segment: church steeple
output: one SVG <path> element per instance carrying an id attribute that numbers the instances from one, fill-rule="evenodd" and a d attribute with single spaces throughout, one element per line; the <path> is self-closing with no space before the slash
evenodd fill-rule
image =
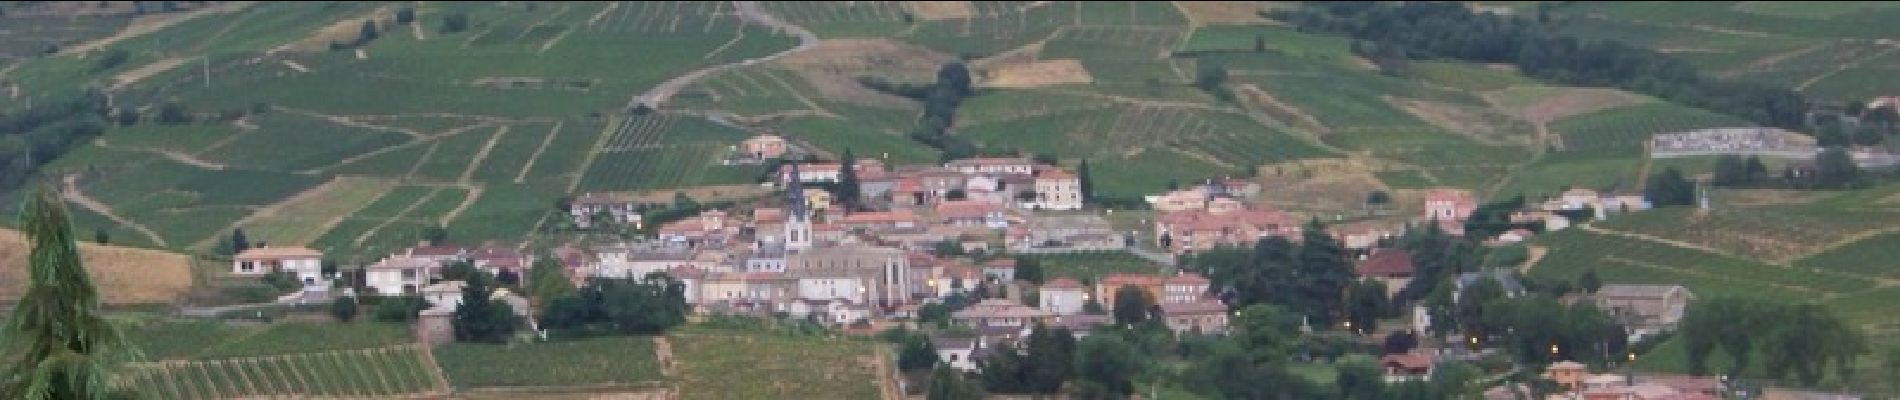
<path id="1" fill-rule="evenodd" d="M 790 177 L 785 189 L 787 217 L 784 227 L 784 241 L 786 250 L 795 252 L 810 248 L 813 242 L 809 205 L 804 195 L 804 188 L 799 173 L 799 165 L 795 163 L 791 165 Z"/>

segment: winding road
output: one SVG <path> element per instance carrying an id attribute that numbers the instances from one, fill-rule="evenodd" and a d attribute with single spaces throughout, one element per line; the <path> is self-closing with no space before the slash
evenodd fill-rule
<path id="1" fill-rule="evenodd" d="M 630 110 L 643 104 L 656 109 L 682 89 L 699 80 L 725 70 L 774 60 L 796 52 L 802 51 L 815 47 L 819 41 L 817 35 L 802 27 L 783 21 L 764 11 L 758 1 L 733 1 L 737 16 L 745 22 L 772 28 L 778 32 L 789 33 L 798 38 L 799 44 L 790 49 L 769 55 L 730 63 L 705 67 L 668 80 L 632 98 L 626 107 Z"/>

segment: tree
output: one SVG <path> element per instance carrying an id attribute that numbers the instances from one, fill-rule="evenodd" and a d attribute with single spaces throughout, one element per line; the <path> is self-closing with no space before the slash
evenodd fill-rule
<path id="1" fill-rule="evenodd" d="M 1118 335 L 1091 335 L 1079 342 L 1076 359 L 1075 370 L 1077 378 L 1096 387 L 1110 396 L 1118 398 L 1125 397 L 1133 392 L 1133 384 L 1131 380 L 1139 371 L 1141 364 L 1136 358 L 1136 350 Z"/>
<path id="2" fill-rule="evenodd" d="M 374 319 L 381 322 L 406 323 L 415 320 L 419 312 L 429 307 L 426 301 L 420 297 L 410 296 L 393 296 L 385 295 L 376 304 L 373 314 Z"/>
<path id="3" fill-rule="evenodd" d="M 1745 172 L 1744 177 L 1747 182 L 1758 182 L 1768 178 L 1768 171 L 1766 167 L 1759 156 L 1750 156 L 1746 159 L 1744 169 Z"/>
<path id="4" fill-rule="evenodd" d="M 1746 164 L 1740 156 L 1724 154 L 1717 157 L 1711 184 L 1718 186 L 1735 186 L 1749 182 L 1748 173 Z"/>
<path id="5" fill-rule="evenodd" d="M 861 209 L 860 205 L 861 191 L 858 175 L 856 170 L 857 160 L 851 149 L 847 148 L 842 155 L 838 185 L 832 186 L 837 189 L 835 194 L 841 200 L 848 210 L 855 211 Z"/>
<path id="6" fill-rule="evenodd" d="M 987 395 L 980 385 L 965 378 L 963 374 L 945 365 L 939 365 L 932 372 L 929 385 L 926 390 L 925 399 L 930 400 L 983 400 Z"/>
<path id="7" fill-rule="evenodd" d="M 1815 182 L 1819 188 L 1838 189 L 1848 188 L 1858 184 L 1861 178 L 1861 173 L 1858 166 L 1844 148 L 1834 147 L 1822 151 L 1816 158 Z"/>
<path id="8" fill-rule="evenodd" d="M 1126 285 L 1116 290 L 1113 311 L 1113 316 L 1116 324 L 1126 326 L 1137 324 L 1147 320 L 1155 303 L 1148 292 L 1134 285 Z"/>
<path id="9" fill-rule="evenodd" d="M 1078 184 L 1083 203 L 1095 202 L 1096 198 L 1094 191 L 1094 186 L 1090 171 L 1088 159 L 1082 159 L 1077 169 Z"/>
<path id="10" fill-rule="evenodd" d="M 506 303 L 492 298 L 491 279 L 475 277 L 466 280 L 462 290 L 461 303 L 454 312 L 452 323 L 454 338 L 460 342 L 472 342 L 503 343 L 515 328 L 515 315 Z"/>
<path id="11" fill-rule="evenodd" d="M 1346 259 L 1344 247 L 1318 219 L 1314 217 L 1303 230 L 1297 264 L 1295 286 L 1299 292 L 1299 296 L 1285 303 L 1305 315 L 1315 324 L 1330 325 L 1335 321 L 1335 316 L 1345 314 L 1343 304 L 1347 286 L 1351 284 L 1354 271 Z"/>
<path id="12" fill-rule="evenodd" d="M 379 33 L 377 28 L 373 19 L 364 21 L 359 32 L 359 36 L 356 40 L 356 45 L 358 46 L 365 45 L 379 37 Z"/>
<path id="13" fill-rule="evenodd" d="M 1881 365 L 1887 373 L 1889 383 L 1892 391 L 1900 391 L 1900 346 L 1887 347 L 1882 356 Z"/>
<path id="14" fill-rule="evenodd" d="M 421 228 L 420 235 L 430 246 L 440 246 L 447 242 L 448 236 L 448 232 L 443 226 L 436 225 Z"/>
<path id="15" fill-rule="evenodd" d="M 1023 359 L 1022 370 L 1024 389 L 1031 393 L 1059 393 L 1063 383 L 1073 375 L 1077 340 L 1067 328 L 1051 328 L 1039 323 L 1033 327 L 1027 342 L 1027 350 Z"/>
<path id="16" fill-rule="evenodd" d="M 1365 202 L 1367 206 L 1382 206 L 1390 203 L 1391 199 L 1389 194 L 1382 190 L 1375 190 L 1368 193 Z"/>
<path id="17" fill-rule="evenodd" d="M 447 34 L 459 33 L 466 30 L 468 26 L 468 15 L 464 12 L 457 11 L 448 13 L 443 15 L 442 24 L 440 28 L 440 33 Z"/>
<path id="18" fill-rule="evenodd" d="M 182 104 L 176 101 L 167 101 L 161 105 L 157 120 L 160 124 L 173 125 L 179 125 L 191 123 L 192 117 Z"/>
<path id="19" fill-rule="evenodd" d="M 1685 206 L 1694 204 L 1696 195 L 1694 184 L 1687 180 L 1680 171 L 1674 167 L 1669 167 L 1662 171 L 1651 175 L 1646 185 L 1645 194 L 1656 206 Z"/>
<path id="20" fill-rule="evenodd" d="M 1224 86 L 1227 82 L 1229 73 L 1224 67 L 1211 63 L 1204 63 L 1197 71 L 1195 83 L 1196 87 L 1223 101 L 1231 100 L 1232 96 Z"/>
<path id="21" fill-rule="evenodd" d="M 1253 51 L 1256 52 L 1264 52 L 1267 47 L 1265 36 L 1257 34 L 1254 38 Z"/>
<path id="22" fill-rule="evenodd" d="M 1602 287 L 1603 283 L 1594 270 L 1592 269 L 1587 271 L 1579 277 L 1577 286 L 1586 293 L 1594 294 Z"/>
<path id="23" fill-rule="evenodd" d="M 1377 400 L 1386 398 L 1384 377 L 1378 365 L 1368 360 L 1357 359 L 1345 362 L 1339 367 L 1335 384 L 1338 388 L 1341 399 L 1350 400 Z"/>
<path id="24" fill-rule="evenodd" d="M 344 322 L 351 322 L 358 315 L 358 303 L 354 296 L 343 296 L 332 302 L 331 313 L 338 320 Z"/>
<path id="25" fill-rule="evenodd" d="M 1369 279 L 1364 279 L 1353 283 L 1347 294 L 1348 300 L 1347 310 L 1348 319 L 1355 333 L 1373 332 L 1376 328 L 1379 317 L 1385 315 L 1390 307 L 1386 293 L 1387 289 L 1383 283 Z"/>
<path id="26" fill-rule="evenodd" d="M 95 228 L 94 236 L 94 240 L 96 244 L 100 244 L 102 245 L 109 244 L 109 236 L 107 231 L 103 228 Z"/>
<path id="27" fill-rule="evenodd" d="M 1045 279 L 1043 269 L 1038 258 L 1032 257 L 1019 256 L 1015 258 L 1016 263 L 1015 276 L 1016 279 L 1038 284 L 1043 283 Z"/>
<path id="28" fill-rule="evenodd" d="M 528 272 L 528 294 L 529 294 L 544 302 L 573 294 L 576 290 L 564 271 L 565 268 L 560 261 L 550 256 L 544 255 L 536 257 Z"/>
<path id="29" fill-rule="evenodd" d="M 230 238 L 232 254 L 239 254 L 251 248 L 251 244 L 241 228 L 237 229 L 234 229 Z"/>
<path id="30" fill-rule="evenodd" d="M 1246 352 L 1249 360 L 1254 364 L 1269 364 L 1283 361 L 1292 355 L 1295 340 L 1299 335 L 1297 317 L 1287 313 L 1279 307 L 1265 304 L 1254 304 L 1241 309 L 1233 319 L 1234 339 Z"/>
<path id="31" fill-rule="evenodd" d="M 939 360 L 936 350 L 928 337 L 920 333 L 905 334 L 900 344 L 898 363 L 899 369 L 903 371 L 912 371 L 930 368 L 937 365 Z"/>
<path id="32" fill-rule="evenodd" d="M 966 66 L 960 62 L 951 62 L 942 66 L 937 75 L 937 86 L 943 90 L 954 95 L 954 98 L 966 97 L 974 93 L 970 74 Z"/>
<path id="33" fill-rule="evenodd" d="M 120 108 L 117 113 L 118 123 L 121 126 L 132 126 L 137 124 L 140 118 L 140 112 L 135 108 L 126 106 Z"/>
<path id="34" fill-rule="evenodd" d="M 955 201 L 960 201 L 967 200 L 967 193 L 962 189 L 951 189 L 946 192 L 945 197 L 946 200 Z"/>
<path id="35" fill-rule="evenodd" d="M 406 6 L 397 10 L 395 14 L 394 19 L 397 24 L 406 25 L 415 21 L 415 8 Z"/>
<path id="36" fill-rule="evenodd" d="M 67 213 L 61 201 L 49 185 L 43 185 L 26 201 L 19 226 L 31 245 L 26 259 L 28 274 L 25 291 L 12 308 L 0 333 L 0 399 L 103 399 L 112 394 L 110 372 L 116 362 L 136 356 L 138 349 L 104 317 L 98 293 L 82 264 Z"/>

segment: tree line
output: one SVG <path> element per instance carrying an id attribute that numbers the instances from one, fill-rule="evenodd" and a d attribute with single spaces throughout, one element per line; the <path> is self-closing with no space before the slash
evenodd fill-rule
<path id="1" fill-rule="evenodd" d="M 32 106 L 0 114 L 0 191 L 10 191 L 31 178 L 38 167 L 52 161 L 66 152 L 103 133 L 107 123 L 107 101 L 104 94 L 94 89 L 69 97 L 58 97 L 39 101 Z"/>
<path id="2" fill-rule="evenodd" d="M 1296 9 L 1265 12 L 1266 16 L 1293 24 L 1304 30 L 1344 34 L 1372 44 L 1365 46 L 1384 52 L 1402 52 L 1406 58 L 1447 58 L 1486 63 L 1510 63 L 1527 76 L 1570 85 L 1617 87 L 1687 105 L 1738 116 L 1763 125 L 1792 129 L 1804 128 L 1809 102 L 1794 90 L 1757 83 L 1719 80 L 1705 77 L 1685 62 L 1656 52 L 1615 41 L 1584 40 L 1558 32 L 1544 8 L 1536 19 L 1474 12 L 1457 2 L 1353 2 L 1313 2 Z"/>

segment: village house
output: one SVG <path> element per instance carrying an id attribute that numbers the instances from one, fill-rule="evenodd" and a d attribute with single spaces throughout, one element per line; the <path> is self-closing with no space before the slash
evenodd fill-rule
<path id="1" fill-rule="evenodd" d="M 1203 210 L 1191 210 L 1162 213 L 1153 220 L 1156 244 L 1174 254 L 1211 249 L 1219 245 L 1250 246 L 1257 240 L 1269 236 L 1277 236 L 1297 240 L 1301 229 L 1290 214 L 1278 210 L 1263 208 L 1258 209 L 1247 207 L 1232 198 L 1216 198 Z"/>
<path id="2" fill-rule="evenodd" d="M 1640 284 L 1605 284 L 1591 296 L 1598 308 L 1607 311 L 1621 323 L 1629 327 L 1637 336 L 1645 336 L 1663 331 L 1671 330 L 1681 320 L 1688 304 L 1694 297 L 1690 290 L 1680 285 Z"/>
<path id="3" fill-rule="evenodd" d="M 1154 300 L 1159 304 L 1182 304 L 1202 301 L 1209 292 L 1210 280 L 1196 273 L 1190 272 L 1182 272 L 1171 277 L 1163 279 L 1163 288 L 1162 295 Z"/>
<path id="4" fill-rule="evenodd" d="M 1199 299 L 1194 301 L 1182 302 L 1166 302 L 1158 305 L 1162 320 L 1168 328 L 1178 335 L 1188 333 L 1213 334 L 1226 334 L 1228 330 L 1228 311 L 1226 305 L 1217 300 L 1209 299 Z"/>
<path id="5" fill-rule="evenodd" d="M 1001 229 L 1009 227 L 1006 210 L 1001 204 L 978 201 L 964 200 L 966 201 L 946 201 L 937 205 L 935 210 L 939 223 L 960 227 L 983 227 L 993 229 Z"/>
<path id="6" fill-rule="evenodd" d="M 963 372 L 977 372 L 976 358 L 980 357 L 984 351 L 984 345 L 982 337 L 959 338 L 955 337 L 933 337 L 931 341 L 938 354 L 938 358 L 948 366 Z"/>
<path id="7" fill-rule="evenodd" d="M 1086 290 L 1080 283 L 1073 279 L 1067 278 L 1055 278 L 1041 286 L 1039 294 L 1039 308 L 1056 315 L 1069 315 L 1081 313 L 1088 298 Z"/>
<path id="8" fill-rule="evenodd" d="M 742 142 L 742 149 L 747 158 L 758 160 L 781 158 L 787 151 L 787 142 L 780 136 L 768 134 L 764 134 L 751 137 Z"/>
<path id="9" fill-rule="evenodd" d="M 788 253 L 781 243 L 767 243 L 761 245 L 746 257 L 743 272 L 758 272 L 781 273 L 785 271 L 785 261 Z"/>
<path id="10" fill-rule="evenodd" d="M 692 305 L 702 304 L 701 290 L 703 281 L 708 274 L 705 270 L 690 266 L 674 267 L 666 271 L 667 275 L 675 279 L 680 282 L 684 290 L 683 297 L 687 304 Z"/>
<path id="11" fill-rule="evenodd" d="M 635 205 L 632 201 L 621 199 L 605 193 L 583 193 L 569 204 L 569 215 L 575 226 L 583 229 L 594 228 L 595 222 L 602 221 L 625 225 L 636 229 L 640 228 L 642 218 Z"/>
<path id="12" fill-rule="evenodd" d="M 908 230 L 921 228 L 921 219 L 912 211 L 908 209 L 896 209 L 889 211 L 849 213 L 837 222 L 849 229 L 876 232 L 894 230 Z"/>
<path id="13" fill-rule="evenodd" d="M 1393 230 L 1376 222 L 1358 223 L 1335 225 L 1331 228 L 1332 235 L 1347 249 L 1362 253 L 1377 246 L 1380 241 L 1395 236 Z"/>
<path id="14" fill-rule="evenodd" d="M 1456 303 L 1465 289 L 1482 281 L 1488 280 L 1497 282 L 1503 290 L 1505 298 L 1514 298 L 1525 294 L 1527 290 L 1514 274 L 1512 269 L 1494 268 L 1479 272 L 1467 272 L 1459 274 L 1454 280 L 1454 290 L 1452 294 L 1453 303 Z"/>
<path id="15" fill-rule="evenodd" d="M 492 275 L 514 274 L 517 278 L 525 275 L 526 270 L 532 263 L 528 256 L 516 249 L 491 244 L 480 247 L 470 252 L 469 257 L 475 268 Z"/>
<path id="16" fill-rule="evenodd" d="M 1010 228 L 1010 236 L 1007 247 L 1015 252 L 1052 253 L 1086 251 L 1109 251 L 1125 249 L 1127 243 L 1122 236 L 1113 230 L 1109 222 L 1097 215 L 1033 215 L 1026 218 L 1023 226 Z"/>
<path id="17" fill-rule="evenodd" d="M 871 318 L 871 310 L 862 304 L 857 304 L 840 298 L 824 299 L 803 298 L 790 301 L 786 303 L 785 311 L 791 318 L 804 318 L 821 321 L 828 324 L 842 326 Z"/>
<path id="18" fill-rule="evenodd" d="M 714 209 L 703 211 L 696 216 L 661 225 L 656 234 L 659 241 L 687 247 L 710 246 L 720 246 L 737 233 L 738 226 L 734 224 L 727 224 L 727 213 L 721 210 Z"/>
<path id="19" fill-rule="evenodd" d="M 1429 190 L 1425 195 L 1423 219 L 1444 222 L 1464 222 L 1470 217 L 1477 207 L 1475 197 L 1470 190 L 1441 188 Z"/>
<path id="20" fill-rule="evenodd" d="M 1395 383 L 1411 381 L 1421 381 L 1428 380 L 1434 368 L 1435 359 L 1429 352 L 1415 351 L 1408 353 L 1401 353 L 1387 354 L 1381 357 L 1380 361 L 1384 374 L 1384 378 L 1387 383 Z"/>
<path id="21" fill-rule="evenodd" d="M 1078 339 L 1085 338 L 1096 330 L 1113 324 L 1113 318 L 1107 315 L 1085 314 L 1059 315 L 1050 326 L 1066 328 Z"/>
<path id="22" fill-rule="evenodd" d="M 1542 377 L 1556 384 L 1561 393 L 1552 394 L 1551 398 L 1591 400 L 1713 400 L 1721 398 L 1721 382 L 1716 377 L 1699 377 L 1676 375 L 1652 375 L 1626 376 L 1618 374 L 1591 374 L 1584 364 L 1571 361 L 1559 361 L 1547 367 Z"/>
<path id="23" fill-rule="evenodd" d="M 797 181 L 807 183 L 816 183 L 839 182 L 841 174 L 841 164 L 833 162 L 818 162 L 816 163 L 789 163 L 780 167 L 778 174 L 780 183 L 784 184 L 792 181 L 795 173 Z"/>
<path id="24" fill-rule="evenodd" d="M 986 299 L 953 313 L 951 318 L 954 323 L 971 328 L 983 336 L 995 338 L 1016 338 L 1024 336 L 1037 323 L 1048 323 L 1053 321 L 1055 314 L 1035 308 L 1025 306 L 1011 299 Z"/>
<path id="25" fill-rule="evenodd" d="M 301 283 L 308 288 L 320 290 L 328 287 L 328 283 L 323 279 L 322 268 L 322 252 L 300 247 L 254 247 L 239 253 L 234 257 L 232 274 L 239 276 L 258 276 L 280 271 L 294 274 Z"/>
<path id="26" fill-rule="evenodd" d="M 1379 282 L 1385 286 L 1387 296 L 1392 297 L 1409 284 L 1415 273 L 1415 268 L 1410 252 L 1402 249 L 1380 248 L 1372 251 L 1370 255 L 1356 264 L 1356 272 L 1360 277 L 1372 279 Z"/>
<path id="27" fill-rule="evenodd" d="M 952 160 L 944 165 L 945 169 L 965 174 L 1012 174 L 1029 175 L 1033 173 L 1036 165 L 1033 161 L 1027 158 L 969 158 L 965 159 Z"/>
<path id="28" fill-rule="evenodd" d="M 430 308 L 442 308 L 452 311 L 458 309 L 462 301 L 462 291 L 466 285 L 464 281 L 444 281 L 424 286 L 421 290 L 422 298 L 429 304 Z"/>
<path id="29" fill-rule="evenodd" d="M 365 286 L 382 296 L 417 295 L 419 291 L 442 267 L 442 262 L 429 258 L 404 255 L 392 255 L 364 268 Z"/>
<path id="30" fill-rule="evenodd" d="M 1030 203 L 1028 208 L 1042 210 L 1074 210 L 1082 208 L 1083 200 L 1078 175 L 1059 169 L 1050 167 L 1041 169 L 1034 179 L 1034 187 L 1035 201 Z"/>
<path id="31" fill-rule="evenodd" d="M 404 257 L 424 259 L 440 264 L 468 261 L 469 250 L 456 246 L 440 246 L 432 245 L 423 241 L 416 246 L 405 249 L 397 254 Z"/>
<path id="32" fill-rule="evenodd" d="M 699 259 L 697 251 L 681 246 L 672 246 L 649 243 L 609 246 L 598 248 L 596 252 L 598 260 L 592 267 L 591 276 L 603 278 L 621 278 L 640 279 L 651 273 L 664 271 L 677 267 L 689 266 L 706 270 L 714 270 L 719 267 L 714 263 Z"/>
<path id="33" fill-rule="evenodd" d="M 1005 283 L 1015 281 L 1015 276 L 1017 263 L 1015 259 L 1009 258 L 992 259 L 982 264 L 984 278 L 993 280 L 997 282 Z"/>

